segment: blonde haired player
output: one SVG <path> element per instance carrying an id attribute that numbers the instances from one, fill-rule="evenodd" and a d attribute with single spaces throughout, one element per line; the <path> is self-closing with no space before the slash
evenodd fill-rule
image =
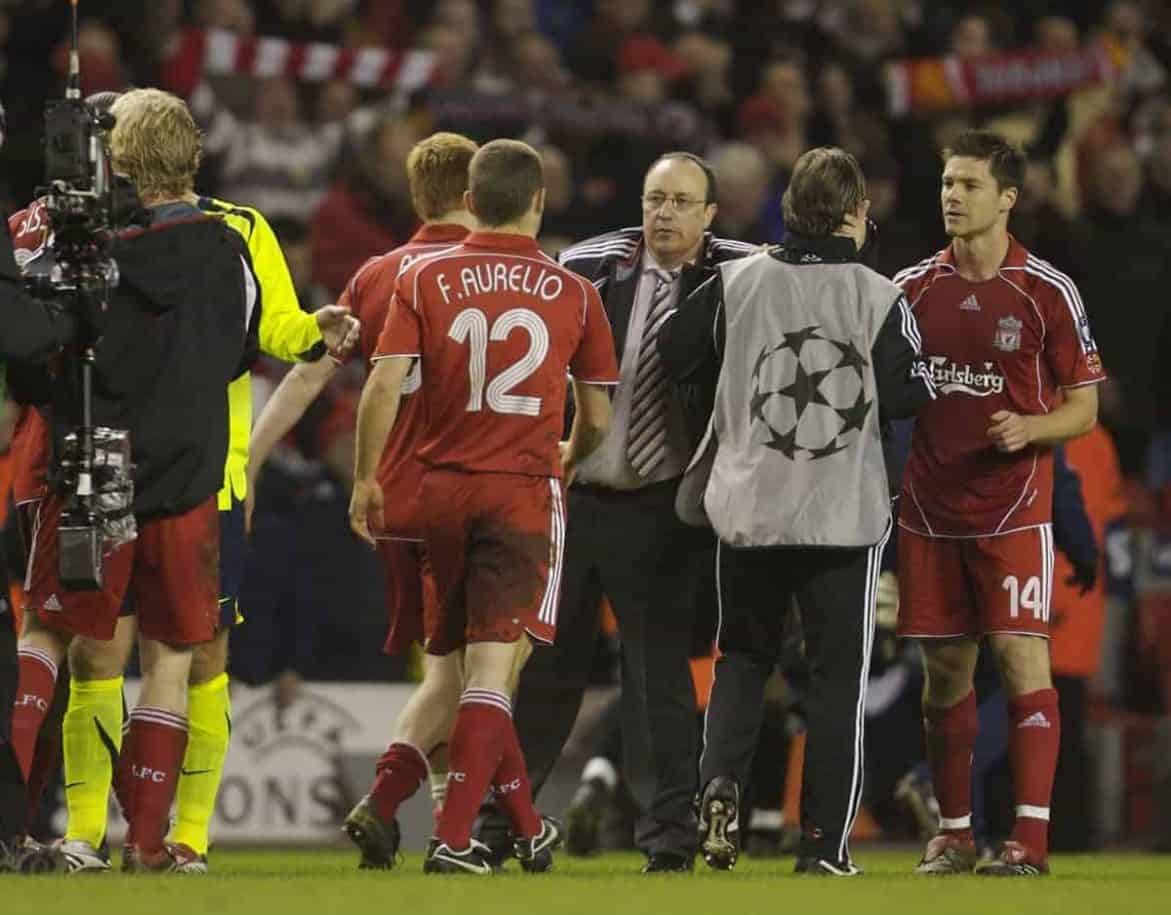
<path id="1" fill-rule="evenodd" d="M 196 195 L 192 184 L 200 159 L 200 135 L 183 101 L 158 89 L 142 89 L 120 95 L 110 108 L 117 121 L 110 139 L 116 169 L 133 177 L 141 195 L 165 193 L 223 221 L 247 242 L 260 292 L 259 349 L 282 361 L 321 360 L 327 349 L 344 356 L 357 342 L 358 326 L 345 307 L 326 306 L 311 314 L 301 311 L 288 269 L 275 236 L 263 215 L 254 209 Z M 229 742 L 231 711 L 226 665 L 229 632 L 236 619 L 244 549 L 243 504 L 246 497 L 252 410 L 250 374 L 244 373 L 229 385 L 229 447 L 218 501 L 221 539 L 220 570 L 220 618 L 215 639 L 194 649 L 187 691 L 188 739 L 177 790 L 177 816 L 168 839 L 174 871 L 206 872 L 209 827 Z M 115 769 L 114 758 L 129 759 L 129 748 L 122 745 L 123 724 L 122 677 L 137 631 L 135 616 L 121 617 L 112 642 L 76 639 L 69 655 L 72 674 L 70 701 L 63 724 L 68 829 L 61 847 L 71 871 L 108 870 L 110 858 L 102 845 L 107 823 L 107 800 L 112 779 L 118 774 L 118 796 L 128 817 L 132 796 L 125 768 Z"/>

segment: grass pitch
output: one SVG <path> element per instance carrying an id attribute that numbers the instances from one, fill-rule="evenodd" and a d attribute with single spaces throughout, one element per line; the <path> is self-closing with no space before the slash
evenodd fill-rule
<path id="1" fill-rule="evenodd" d="M 212 857 L 213 872 L 207 877 L 95 875 L 86 876 L 0 877 L 0 913 L 7 915 L 241 915 L 431 915 L 527 915 L 531 913 L 599 915 L 754 915 L 758 913 L 809 915 L 1105 915 L 1109 913 L 1171 913 L 1171 858 L 1131 854 L 1054 857 L 1051 878 L 1000 880 L 974 877 L 926 878 L 909 874 L 917 853 L 860 849 L 856 856 L 867 875 L 850 880 L 793 876 L 791 859 L 742 860 L 733 874 L 714 873 L 701 864 L 692 875 L 641 876 L 639 856 L 618 854 L 583 860 L 560 855 L 555 874 L 521 875 L 515 865 L 495 877 L 423 877 L 419 856 L 410 856 L 393 872 L 356 872 L 356 854 L 349 850 L 217 850 Z"/>

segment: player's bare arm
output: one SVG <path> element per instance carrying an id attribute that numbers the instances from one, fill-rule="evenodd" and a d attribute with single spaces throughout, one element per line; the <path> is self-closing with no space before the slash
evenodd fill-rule
<path id="1" fill-rule="evenodd" d="M 1048 414 L 1023 415 L 1004 410 L 993 413 L 987 435 L 997 450 L 1006 453 L 1014 453 L 1030 445 L 1051 446 L 1067 441 L 1089 432 L 1097 421 L 1098 393 L 1095 384 L 1063 389 L 1064 399 L 1060 406 Z"/>
<path id="2" fill-rule="evenodd" d="M 608 431 L 611 418 L 611 402 L 607 386 L 591 384 L 574 380 L 572 384 L 575 404 L 575 415 L 569 440 L 561 445 L 561 459 L 567 485 L 572 482 L 577 468 L 603 441 Z"/>
<path id="3" fill-rule="evenodd" d="M 333 358 L 323 358 L 314 362 L 297 364 L 289 371 L 266 403 L 254 425 L 250 439 L 245 516 L 246 530 L 250 531 L 254 500 L 255 485 L 260 471 L 277 443 L 286 436 L 334 375 L 340 363 Z"/>
<path id="4" fill-rule="evenodd" d="M 354 485 L 350 508 L 351 529 L 363 540 L 372 546 L 377 544 L 369 527 L 369 515 L 373 514 L 381 525 L 383 496 L 376 475 L 379 460 L 399 410 L 403 383 L 413 363 L 413 357 L 392 357 L 377 360 L 364 388 L 358 410 Z"/>

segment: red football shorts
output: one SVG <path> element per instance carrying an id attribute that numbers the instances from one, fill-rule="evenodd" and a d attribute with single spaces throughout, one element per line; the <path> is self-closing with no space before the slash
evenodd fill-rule
<path id="1" fill-rule="evenodd" d="M 26 582 L 26 607 L 35 610 L 46 625 L 74 634 L 101 640 L 112 639 L 122 603 L 133 598 L 141 633 L 149 639 L 177 646 L 197 644 L 213 639 L 219 615 L 219 521 L 216 496 L 180 515 L 139 521 L 137 538 L 104 558 L 102 591 L 65 591 L 58 578 L 57 530 L 65 500 L 54 494 L 42 501 L 33 540 Z"/>
<path id="2" fill-rule="evenodd" d="M 441 656 L 475 642 L 515 642 L 525 633 L 542 642 L 552 643 L 555 633 L 566 516 L 562 481 L 553 478 L 497 473 L 470 473 L 430 470 L 423 479 L 422 496 L 426 548 L 430 556 L 437 589 L 438 611 L 434 624 L 426 629 L 426 651 Z"/>
<path id="3" fill-rule="evenodd" d="M 426 548 L 423 543 L 416 541 L 380 539 L 378 545 L 385 572 L 385 597 L 389 628 L 383 651 L 389 655 L 403 654 L 414 642 L 423 643 L 426 631 L 434 625 L 438 612 L 435 582 Z"/>
<path id="4" fill-rule="evenodd" d="M 900 527 L 898 540 L 899 598 L 898 634 L 902 637 L 944 638 L 977 637 L 998 632 L 1048 637 L 1054 557 L 1051 525 L 1045 525 L 996 536 L 968 538 L 932 538 Z"/>

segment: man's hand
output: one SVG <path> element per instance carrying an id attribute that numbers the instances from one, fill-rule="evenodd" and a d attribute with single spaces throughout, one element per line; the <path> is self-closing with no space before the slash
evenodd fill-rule
<path id="1" fill-rule="evenodd" d="M 369 522 L 371 514 L 380 529 L 383 525 L 383 495 L 381 487 L 375 479 L 357 479 L 354 484 L 350 507 L 350 525 L 355 534 L 372 547 L 376 547 L 376 540 L 370 529 Z"/>
<path id="2" fill-rule="evenodd" d="M 321 332 L 323 340 L 332 355 L 345 359 L 359 343 L 360 322 L 353 316 L 348 308 L 336 305 L 326 305 L 314 312 L 314 316 Z"/>
<path id="3" fill-rule="evenodd" d="M 1029 422 L 1031 418 L 1009 411 L 1002 410 L 993 414 L 991 418 L 992 425 L 987 431 L 987 435 L 997 449 L 1004 453 L 1014 453 L 1020 451 L 1032 442 L 1032 434 Z"/>

